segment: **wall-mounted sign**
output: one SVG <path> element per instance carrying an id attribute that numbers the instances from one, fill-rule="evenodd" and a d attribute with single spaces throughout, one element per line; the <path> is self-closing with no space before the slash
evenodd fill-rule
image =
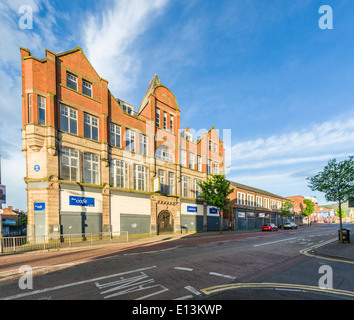
<path id="1" fill-rule="evenodd" d="M 210 214 L 218 214 L 218 209 L 214 208 L 210 208 L 209 211 Z"/>
<path id="2" fill-rule="evenodd" d="M 195 206 L 187 206 L 187 212 L 190 212 L 197 213 L 197 207 Z"/>
<path id="3" fill-rule="evenodd" d="M 160 179 L 159 178 L 155 178 L 153 181 L 153 186 L 154 192 L 159 192 L 161 189 Z"/>
<path id="4" fill-rule="evenodd" d="M 45 203 L 43 202 L 39 203 L 39 202 L 35 203 L 34 204 L 34 211 L 44 211 L 45 209 Z"/>
<path id="5" fill-rule="evenodd" d="M 40 171 L 40 166 L 39 165 L 35 165 L 34 168 L 34 169 L 36 172 Z"/>
<path id="6" fill-rule="evenodd" d="M 73 196 L 69 196 L 69 205 L 76 206 L 93 207 L 95 206 L 95 199 L 93 198 L 83 197 Z"/>
<path id="7" fill-rule="evenodd" d="M 245 212 L 238 212 L 238 217 L 241 218 L 245 218 Z"/>

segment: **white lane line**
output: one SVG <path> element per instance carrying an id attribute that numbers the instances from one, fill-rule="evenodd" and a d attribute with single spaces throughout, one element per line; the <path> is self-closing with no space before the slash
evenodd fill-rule
<path id="1" fill-rule="evenodd" d="M 136 300 L 143 300 L 152 296 L 160 294 L 169 290 L 169 289 L 163 286 L 160 287 L 163 288 L 163 289 L 159 291 L 145 296 L 135 299 Z"/>
<path id="2" fill-rule="evenodd" d="M 201 291 L 200 293 L 198 290 L 191 286 L 186 286 L 185 289 L 195 294 L 196 295 L 201 295 Z"/>
<path id="3" fill-rule="evenodd" d="M 0 300 L 9 300 L 21 298 L 46 292 L 58 290 L 66 288 L 80 285 L 92 282 L 95 282 L 106 279 L 120 276 L 128 274 L 133 273 L 139 272 L 156 268 L 156 266 L 151 266 L 153 267 L 149 267 L 130 271 L 120 273 L 101 277 L 82 281 L 67 284 L 63 285 L 59 285 L 54 287 L 38 290 L 33 291 L 15 295 L 6 297 L 0 298 Z"/>
<path id="4" fill-rule="evenodd" d="M 297 239 L 297 237 L 293 237 L 295 238 L 289 238 L 281 240 L 271 242 L 259 244 L 257 245 L 253 245 L 253 247 L 258 247 L 262 246 L 276 243 L 280 242 L 287 241 L 295 239 Z"/>
<path id="5" fill-rule="evenodd" d="M 179 298 L 173 299 L 176 300 L 187 300 L 193 298 L 193 296 L 191 295 L 187 295 L 189 296 L 184 296 Z"/>
<path id="6" fill-rule="evenodd" d="M 191 268 L 179 267 L 175 267 L 173 268 L 177 270 L 190 271 L 190 272 L 194 270 Z"/>
<path id="7" fill-rule="evenodd" d="M 230 279 L 234 279 L 232 280 L 236 279 L 236 277 L 228 275 L 217 273 L 213 272 L 208 273 L 211 275 L 227 278 Z"/>

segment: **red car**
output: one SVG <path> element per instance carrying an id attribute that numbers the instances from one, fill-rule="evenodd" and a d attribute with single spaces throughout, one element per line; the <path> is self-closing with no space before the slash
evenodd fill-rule
<path id="1" fill-rule="evenodd" d="M 274 223 L 267 223 L 262 226 L 262 231 L 278 231 L 278 227 L 273 224 Z"/>

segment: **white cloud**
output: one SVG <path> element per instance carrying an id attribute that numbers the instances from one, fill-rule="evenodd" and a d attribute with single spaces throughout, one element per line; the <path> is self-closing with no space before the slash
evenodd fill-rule
<path id="1" fill-rule="evenodd" d="M 83 27 L 83 32 L 84 50 L 88 58 L 101 77 L 109 80 L 111 90 L 115 91 L 124 92 L 128 91 L 133 88 L 135 82 L 140 70 L 140 64 L 139 55 L 134 49 L 135 40 L 144 33 L 167 4 L 167 0 L 123 0 L 111 2 L 111 7 L 103 12 L 99 15 L 95 13 L 88 16 L 87 21 Z"/>
<path id="2" fill-rule="evenodd" d="M 324 165 L 332 158 L 342 159 L 354 154 L 354 118 L 350 117 L 349 118 L 336 121 L 328 121 L 318 125 L 314 125 L 307 130 L 294 131 L 284 134 L 271 136 L 238 143 L 233 145 L 231 153 L 232 155 L 232 162 L 231 171 L 228 175 L 228 179 L 237 182 L 269 191 L 283 196 L 296 195 L 302 195 L 304 196 L 315 195 L 322 204 L 326 203 L 323 194 L 316 192 L 312 192 L 308 187 L 308 182 L 306 178 L 322 170 Z"/>
<path id="3" fill-rule="evenodd" d="M 22 145 L 21 135 L 22 119 L 21 90 L 22 86 L 21 79 L 21 65 L 20 46 L 28 48 L 32 51 L 43 52 L 46 47 L 55 50 L 57 43 L 53 31 L 56 21 L 56 12 L 50 4 L 48 0 L 12 0 L 6 2 L 0 1 L 0 28 L 1 32 L 0 43 L 0 80 L 3 85 L 0 88 L 0 152 L 2 156 L 2 183 L 7 185 L 7 205 L 12 205 L 17 208 L 26 210 L 27 204 L 26 193 L 24 179 L 26 172 L 25 159 L 21 151 Z M 19 26 L 19 20 L 21 16 L 18 9 L 23 5 L 28 5 L 32 8 L 33 20 L 33 29 L 21 29 Z"/>
<path id="4" fill-rule="evenodd" d="M 235 144 L 232 148 L 232 157 L 234 169 L 262 168 L 270 166 L 295 163 L 298 162 L 313 162 L 317 156 L 318 161 L 326 157 L 342 157 L 354 153 L 354 118 L 350 118 L 346 120 L 333 122 L 329 121 L 319 125 L 315 125 L 309 130 L 295 131 L 280 135 L 274 135 L 270 137 L 243 142 Z"/>

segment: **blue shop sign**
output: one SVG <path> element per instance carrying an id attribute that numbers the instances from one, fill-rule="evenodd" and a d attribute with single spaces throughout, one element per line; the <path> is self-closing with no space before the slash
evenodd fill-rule
<path id="1" fill-rule="evenodd" d="M 218 209 L 214 208 L 210 208 L 209 211 L 210 214 L 218 214 Z"/>
<path id="2" fill-rule="evenodd" d="M 187 206 L 187 212 L 190 212 L 197 213 L 197 207 L 193 206 Z"/>
<path id="3" fill-rule="evenodd" d="M 93 207 L 95 207 L 95 200 L 94 198 L 82 197 L 73 196 L 69 196 L 69 205 L 76 206 Z"/>
<path id="4" fill-rule="evenodd" d="M 45 203 L 43 202 L 39 203 L 39 202 L 35 203 L 34 204 L 34 211 L 44 211 L 45 209 Z"/>

